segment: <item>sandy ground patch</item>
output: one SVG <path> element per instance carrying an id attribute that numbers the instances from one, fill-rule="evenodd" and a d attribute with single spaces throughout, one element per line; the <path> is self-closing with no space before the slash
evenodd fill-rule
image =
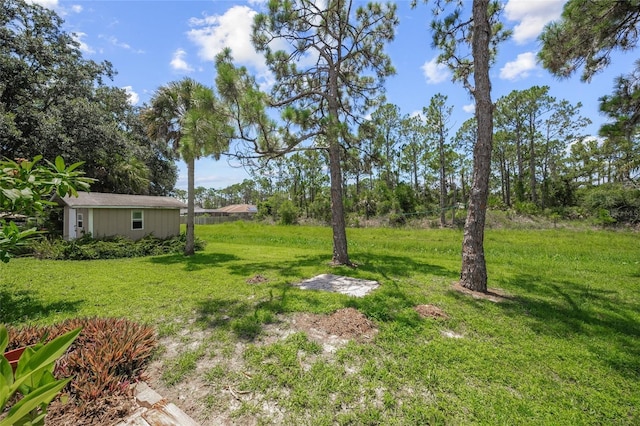
<path id="1" fill-rule="evenodd" d="M 319 290 L 332 292 L 336 292 L 357 297 L 363 297 L 380 286 L 377 281 L 360 279 L 349 277 L 330 274 L 322 274 L 293 285 L 301 289 L 308 290 Z"/>

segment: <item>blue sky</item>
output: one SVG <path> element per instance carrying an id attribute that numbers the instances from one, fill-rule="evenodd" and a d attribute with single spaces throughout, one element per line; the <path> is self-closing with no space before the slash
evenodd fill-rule
<path id="1" fill-rule="evenodd" d="M 93 1 L 31 0 L 54 10 L 65 19 L 64 30 L 76 34 L 85 58 L 98 61 L 109 60 L 118 73 L 112 84 L 127 89 L 133 104 L 140 105 L 148 101 L 157 88 L 169 82 L 188 76 L 213 87 L 215 77 L 213 58 L 223 47 L 230 47 L 238 64 L 247 66 L 264 84 L 268 84 L 269 74 L 260 55 L 255 52 L 249 40 L 253 15 L 263 10 L 264 2 L 259 0 L 241 1 L 167 1 Z M 537 64 L 535 57 L 540 48 L 537 38 L 546 22 L 559 18 L 565 0 L 505 0 L 504 23 L 515 32 L 512 38 L 500 46 L 499 55 L 491 73 L 494 101 L 514 90 L 523 90 L 535 85 L 549 85 L 552 97 L 583 103 L 582 114 L 594 121 L 587 131 L 594 135 L 605 120 L 598 112 L 598 98 L 611 92 L 615 76 L 631 72 L 636 55 L 630 54 L 616 54 L 610 67 L 594 77 L 589 84 L 580 82 L 578 75 L 566 80 L 557 80 Z M 473 102 L 467 92 L 458 84 L 451 83 L 449 72 L 435 61 L 438 52 L 431 48 L 431 35 L 429 31 L 430 7 L 423 4 L 412 10 L 409 1 L 398 1 L 399 24 L 395 41 L 386 48 L 398 73 L 386 83 L 388 101 L 399 106 L 403 114 L 411 114 L 422 110 L 436 92 L 447 95 L 449 104 L 454 107 L 451 123 L 453 136 L 458 126 L 473 115 Z M 219 161 L 205 159 L 196 163 L 196 186 L 220 189 L 250 177 L 242 168 L 232 167 L 224 158 Z M 186 188 L 186 171 L 183 163 L 179 163 L 180 173 L 177 188 Z"/>

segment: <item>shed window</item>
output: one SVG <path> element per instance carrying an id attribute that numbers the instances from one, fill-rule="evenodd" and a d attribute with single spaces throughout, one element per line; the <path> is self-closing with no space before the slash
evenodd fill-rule
<path id="1" fill-rule="evenodd" d="M 143 224 L 143 211 L 132 211 L 132 230 L 140 230 L 144 229 Z"/>
<path id="2" fill-rule="evenodd" d="M 77 227 L 79 228 L 83 228 L 83 215 L 82 213 L 78 213 L 77 216 Z"/>

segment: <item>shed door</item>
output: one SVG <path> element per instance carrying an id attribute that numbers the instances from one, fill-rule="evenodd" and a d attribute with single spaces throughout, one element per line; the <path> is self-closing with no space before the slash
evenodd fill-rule
<path id="1" fill-rule="evenodd" d="M 81 237 L 88 232 L 88 224 L 89 220 L 88 213 L 87 209 L 77 209 L 76 216 L 76 236 Z"/>

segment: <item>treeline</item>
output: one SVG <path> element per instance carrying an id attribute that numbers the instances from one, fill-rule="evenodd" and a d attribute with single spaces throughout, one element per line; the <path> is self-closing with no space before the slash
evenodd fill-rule
<path id="1" fill-rule="evenodd" d="M 586 128 L 592 122 L 580 114 L 581 105 L 552 97 L 547 86 L 535 86 L 526 90 L 515 90 L 496 101 L 490 208 L 509 209 L 528 214 L 542 214 L 573 219 L 592 218 L 601 223 L 636 223 L 640 221 L 640 187 L 637 182 L 640 160 L 637 128 L 625 134 L 611 130 L 616 121 L 603 125 L 598 138 L 586 135 Z M 464 207 L 468 197 L 473 144 L 475 140 L 475 118 L 468 120 L 454 132 L 450 125 L 451 107 L 443 95 L 437 93 L 419 115 L 402 115 L 398 107 L 390 104 L 382 105 L 359 129 L 348 148 L 342 151 L 342 166 L 344 174 L 345 214 L 364 218 L 386 216 L 398 223 L 411 216 L 436 216 L 443 226 L 453 220 L 454 211 Z M 288 156 L 272 159 L 253 169 L 252 178 L 219 190 L 196 187 L 196 204 L 206 208 L 216 208 L 235 203 L 259 204 L 261 214 L 279 217 L 281 211 L 290 217 L 330 221 L 330 198 L 326 156 L 322 150 L 304 150 Z M 600 106 L 605 110 L 612 97 L 602 97 Z"/>

